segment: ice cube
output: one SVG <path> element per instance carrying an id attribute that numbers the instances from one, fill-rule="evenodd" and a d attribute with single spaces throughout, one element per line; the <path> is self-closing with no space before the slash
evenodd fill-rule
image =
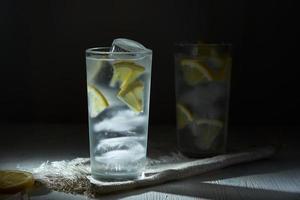
<path id="1" fill-rule="evenodd" d="M 135 41 L 128 39 L 122 38 L 118 38 L 113 41 L 111 49 L 112 52 L 138 52 L 142 50 L 147 50 L 148 52 L 148 49 L 141 44 Z"/>
<path id="2" fill-rule="evenodd" d="M 142 145 L 137 141 L 142 141 L 143 138 L 141 137 L 117 137 L 119 138 L 114 138 L 102 139 L 98 144 L 96 148 L 97 153 L 105 153 L 112 150 L 127 150 L 134 147 L 134 146 L 138 146 Z"/>
<path id="3" fill-rule="evenodd" d="M 194 141 L 195 141 L 196 146 L 197 146 L 201 149 L 206 150 L 210 149 L 214 143 L 217 137 L 221 132 L 223 127 L 223 124 L 221 123 L 218 125 L 211 124 L 207 123 L 209 124 L 198 124 L 193 127 L 196 128 L 192 131 L 197 134 L 197 136 Z"/>
<path id="4" fill-rule="evenodd" d="M 199 117 L 215 118 L 219 118 L 222 117 L 224 110 L 221 105 L 222 101 L 226 101 L 226 85 L 221 83 L 216 83 L 213 82 L 205 84 L 200 84 L 188 90 L 184 93 L 180 95 L 179 96 L 179 100 L 189 107 L 190 111 L 195 114 Z"/>
<path id="5" fill-rule="evenodd" d="M 145 148 L 142 144 L 137 141 L 142 139 L 143 138 L 135 137 L 120 137 L 118 138 L 112 138 L 101 140 L 97 146 L 96 149 L 95 155 L 95 160 L 100 163 L 104 163 L 107 165 L 125 165 L 131 163 L 137 162 L 145 157 L 146 153 L 146 149 Z"/>
<path id="6" fill-rule="evenodd" d="M 119 132 L 126 131 L 131 131 L 146 124 L 147 117 L 138 114 L 133 111 L 129 110 L 120 110 L 115 113 L 111 118 L 106 118 L 99 122 L 94 125 L 94 131 L 98 132 L 101 131 L 115 131 Z"/>
<path id="7" fill-rule="evenodd" d="M 218 137 L 222 134 L 223 126 L 221 123 L 222 127 L 213 125 L 214 124 L 200 124 L 196 122 L 192 122 L 182 129 L 178 130 L 179 132 L 179 141 L 182 146 L 193 151 L 196 151 L 200 149 L 205 151 L 214 148 L 214 147 L 218 141 Z"/>

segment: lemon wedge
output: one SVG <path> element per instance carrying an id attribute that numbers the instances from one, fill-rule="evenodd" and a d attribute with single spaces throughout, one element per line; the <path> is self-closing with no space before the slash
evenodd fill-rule
<path id="1" fill-rule="evenodd" d="M 34 183 L 34 179 L 32 174 L 28 172 L 23 171 L 11 170 L 2 170 L 4 171 L 0 171 L 0 193 L 5 194 L 11 194 L 19 192 L 28 188 L 32 187 Z"/>
<path id="2" fill-rule="evenodd" d="M 195 85 L 199 83 L 201 81 L 209 81 L 213 80 L 213 78 L 210 72 L 201 64 L 196 60 L 190 59 L 183 59 L 180 64 L 181 64 L 181 68 L 183 72 L 183 76 L 185 81 L 190 85 Z"/>
<path id="3" fill-rule="evenodd" d="M 117 83 L 119 83 L 121 89 L 125 89 L 131 83 L 135 81 L 137 77 L 141 75 L 144 72 L 145 68 L 133 62 L 123 61 L 120 62 L 114 63 L 113 66 L 114 71 L 113 76 L 111 80 L 110 85 L 111 87 L 115 87 Z"/>
<path id="4" fill-rule="evenodd" d="M 191 113 L 186 107 L 179 103 L 178 102 L 176 106 L 177 116 L 176 114 L 177 118 L 177 127 L 181 129 L 182 128 L 183 128 L 189 123 L 193 121 L 193 118 Z"/>
<path id="5" fill-rule="evenodd" d="M 106 108 L 110 105 L 109 104 L 107 100 L 103 94 L 95 87 L 90 85 L 89 84 L 87 88 L 88 92 L 89 108 L 90 116 L 93 118 L 97 116 Z"/>
<path id="6" fill-rule="evenodd" d="M 136 81 L 128 85 L 125 89 L 121 89 L 119 93 L 118 94 L 118 98 L 134 111 L 137 112 L 142 112 L 144 107 L 143 104 L 144 104 L 143 99 L 144 89 L 144 85 L 142 81 Z"/>
<path id="7" fill-rule="evenodd" d="M 221 131 L 223 127 L 223 122 L 219 120 L 209 119 L 198 119 L 197 118 L 196 123 L 198 127 L 200 138 L 201 138 L 199 142 L 200 143 L 199 145 L 202 149 L 206 150 L 210 148 L 214 141 Z"/>

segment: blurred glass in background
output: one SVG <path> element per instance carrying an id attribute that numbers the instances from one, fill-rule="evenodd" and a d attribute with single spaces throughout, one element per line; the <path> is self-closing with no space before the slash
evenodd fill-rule
<path id="1" fill-rule="evenodd" d="M 225 153 L 227 130 L 230 80 L 230 74 L 232 62 L 231 53 L 231 45 L 225 44 L 209 44 L 187 43 L 180 43 L 175 45 L 175 70 L 177 125 L 178 148 L 184 154 L 191 157 L 205 157 Z"/>

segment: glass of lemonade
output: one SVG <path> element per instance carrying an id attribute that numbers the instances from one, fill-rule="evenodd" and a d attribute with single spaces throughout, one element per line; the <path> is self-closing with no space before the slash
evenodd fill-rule
<path id="1" fill-rule="evenodd" d="M 99 180 L 118 180 L 135 179 L 142 175 L 146 160 L 149 109 L 151 73 L 152 51 L 146 48 L 142 45 L 134 41 L 126 39 L 115 39 L 111 47 L 103 47 L 91 48 L 86 50 L 87 89 L 88 97 L 90 153 L 91 159 L 91 169 L 92 177 Z"/>
<path id="2" fill-rule="evenodd" d="M 225 150 L 227 127 L 229 95 L 231 60 L 231 46 L 223 44 L 192 44 L 182 43 L 176 45 L 175 62 L 176 105 L 178 149 L 186 155 L 193 157 L 205 157 L 223 153 Z"/>

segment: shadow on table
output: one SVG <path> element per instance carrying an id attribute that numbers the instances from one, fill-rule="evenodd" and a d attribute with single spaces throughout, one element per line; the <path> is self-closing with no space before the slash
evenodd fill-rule
<path id="1" fill-rule="evenodd" d="M 168 189 L 154 188 L 121 193 L 113 195 L 114 194 L 101 196 L 96 197 L 103 200 L 116 199 L 140 199 L 137 197 L 143 197 L 143 199 L 149 199 L 145 197 L 153 193 L 160 194 L 160 198 L 158 196 L 155 199 L 167 199 L 173 195 L 175 195 L 181 199 L 191 199 L 195 198 L 212 199 L 228 199 L 232 200 L 239 199 L 249 199 L 258 200 L 275 199 L 282 200 L 295 199 L 300 199 L 300 193 L 296 193 L 283 191 L 278 191 L 262 189 L 246 188 L 245 187 L 233 186 L 221 185 L 209 183 L 201 183 L 196 185 L 197 190 L 195 193 L 195 187 L 193 190 L 186 187 L 182 187 L 174 189 L 170 188 Z M 153 200 L 153 195 L 148 198 Z"/>
<path id="2" fill-rule="evenodd" d="M 265 189 L 261 189 L 242 187 L 236 186 L 222 185 L 210 183 L 200 183 L 196 185 L 197 189 L 197 192 L 191 191 L 185 187 L 181 189 L 163 191 L 165 192 L 175 194 L 179 194 L 185 196 L 194 196 L 209 199 L 228 199 L 232 200 L 237 199 L 253 199 L 257 200 L 264 199 L 262 200 L 271 199 L 285 200 L 292 199 L 300 199 L 300 193 L 289 192 L 283 191 L 277 191 Z M 155 191 L 159 191 L 159 189 Z"/>
<path id="3" fill-rule="evenodd" d="M 30 196 L 39 196 L 46 195 L 52 192 L 51 191 L 51 190 L 41 183 L 37 181 L 36 181 L 33 189 L 31 189 L 30 194 Z"/>
<path id="4" fill-rule="evenodd" d="M 285 179 L 290 179 L 297 174 L 299 174 L 300 170 L 297 166 L 299 166 L 300 162 L 292 161 L 283 162 L 275 158 L 271 160 L 263 160 L 258 163 L 246 163 L 215 171 L 180 181 L 175 182 L 165 187 L 156 187 L 155 191 L 161 191 L 169 193 L 184 195 L 189 196 L 194 196 L 211 199 L 300 199 L 300 192 L 292 192 L 287 183 L 283 182 L 278 186 L 276 182 L 272 183 L 266 182 L 272 180 L 267 178 L 269 176 L 284 176 Z M 266 186 L 271 185 L 269 186 L 275 185 L 275 188 L 283 189 L 281 191 L 273 190 L 272 189 L 258 188 L 263 185 L 260 185 L 254 181 L 254 176 L 258 176 L 261 182 Z M 247 176 L 253 176 L 253 182 L 250 182 L 250 178 L 245 179 L 241 178 Z M 220 181 L 224 179 L 231 179 L 228 184 Z M 262 178 L 258 175 L 267 176 Z M 246 183 L 242 181 L 247 181 Z"/>
<path id="5" fill-rule="evenodd" d="M 200 182 L 207 181 L 212 181 L 233 178 L 248 176 L 255 175 L 265 175 L 283 172 L 286 171 L 300 170 L 300 161 L 287 161 L 283 162 L 282 159 L 272 158 L 269 159 L 267 159 L 256 162 L 248 163 L 243 163 L 223 169 L 210 172 L 197 176 L 197 180 L 202 181 Z"/>

